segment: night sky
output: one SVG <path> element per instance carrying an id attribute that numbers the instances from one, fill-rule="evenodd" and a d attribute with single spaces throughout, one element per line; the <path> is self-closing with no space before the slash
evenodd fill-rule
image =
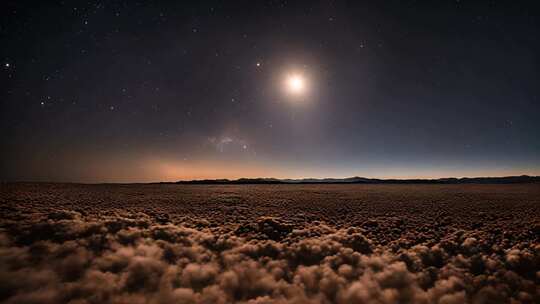
<path id="1" fill-rule="evenodd" d="M 540 33 L 539 10 L 523 1 L 212 1 L 101 1 L 35 1 L 2 1 L 0 25 L 0 117 L 1 137 L 0 180 L 99 182 L 167 181 L 185 179 L 257 177 L 340 177 L 355 176 L 392 178 L 465 176 L 540 175 Z"/>

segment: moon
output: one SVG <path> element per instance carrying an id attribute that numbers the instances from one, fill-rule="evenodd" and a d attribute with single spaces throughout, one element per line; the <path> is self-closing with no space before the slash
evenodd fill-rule
<path id="1" fill-rule="evenodd" d="M 285 84 L 288 92 L 294 95 L 301 95 L 305 92 L 306 88 L 306 81 L 304 77 L 300 74 L 291 74 L 287 76 Z"/>

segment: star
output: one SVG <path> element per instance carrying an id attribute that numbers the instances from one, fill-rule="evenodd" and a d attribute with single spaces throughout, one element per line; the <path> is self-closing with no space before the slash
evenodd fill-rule
<path id="1" fill-rule="evenodd" d="M 260 61 L 259 63 L 258 61 L 256 64 L 257 67 L 260 67 L 261 65 Z"/>
<path id="2" fill-rule="evenodd" d="M 10 63 L 5 63 L 5 67 L 8 68 L 10 67 Z"/>

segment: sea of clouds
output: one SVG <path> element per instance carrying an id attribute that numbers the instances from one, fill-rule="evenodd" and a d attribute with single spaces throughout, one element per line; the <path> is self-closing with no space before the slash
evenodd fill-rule
<path id="1" fill-rule="evenodd" d="M 421 245 L 407 245 L 408 240 L 396 239 L 383 245 L 368 238 L 370 222 L 363 227 L 336 227 L 323 222 L 314 221 L 299 228 L 279 218 L 261 217 L 248 224 L 225 226 L 202 225 L 198 222 L 179 224 L 146 213 L 117 210 L 98 215 L 64 209 L 51 212 L 19 212 L 13 209 L 9 220 L 3 220 L 0 232 L 0 301 L 6 303 L 288 303 L 540 303 L 540 245 L 534 241 L 510 242 L 504 237 L 491 238 L 474 231 L 455 230 L 435 242 L 425 242 Z M 539 233 L 534 226 L 529 233 Z"/>

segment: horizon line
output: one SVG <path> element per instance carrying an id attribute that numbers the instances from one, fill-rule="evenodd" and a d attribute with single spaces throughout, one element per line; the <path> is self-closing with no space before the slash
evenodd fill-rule
<path id="1" fill-rule="evenodd" d="M 458 181 L 462 180 L 501 179 L 507 179 L 526 178 L 532 180 L 540 179 L 540 175 L 534 175 L 523 174 L 519 175 L 491 176 L 468 176 L 432 177 L 395 178 L 380 178 L 360 176 L 359 175 L 344 177 L 324 177 L 320 178 L 314 177 L 290 178 L 264 177 L 259 177 L 221 178 L 189 179 L 182 179 L 167 181 L 158 181 L 106 182 L 61 181 L 33 180 L 15 180 L 11 181 L 5 180 L 0 181 L 0 184 L 19 183 L 40 183 L 63 184 L 81 184 L 92 185 L 115 184 L 171 184 L 194 183 L 225 183 L 244 182 L 248 183 L 251 181 L 270 181 L 294 184 L 310 183 L 309 180 L 319 181 L 323 184 L 325 180 L 335 180 L 339 183 L 355 183 L 344 181 L 350 179 L 362 179 L 368 181 L 379 182 L 389 182 L 393 181 L 406 183 L 407 181 L 426 182 L 455 180 Z M 329 184 L 333 182 L 325 182 Z"/>

